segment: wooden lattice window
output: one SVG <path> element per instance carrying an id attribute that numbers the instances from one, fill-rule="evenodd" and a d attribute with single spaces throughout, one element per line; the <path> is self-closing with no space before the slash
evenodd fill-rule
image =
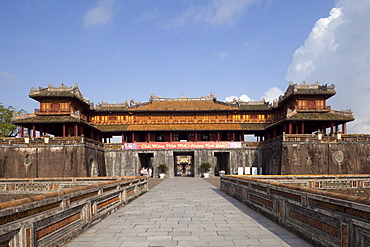
<path id="1" fill-rule="evenodd" d="M 308 109 L 316 109 L 316 101 L 314 100 L 309 100 L 308 99 L 307 104 Z"/>
<path id="2" fill-rule="evenodd" d="M 54 112 L 58 112 L 60 109 L 60 104 L 58 103 L 52 103 L 51 106 L 51 111 Z"/>

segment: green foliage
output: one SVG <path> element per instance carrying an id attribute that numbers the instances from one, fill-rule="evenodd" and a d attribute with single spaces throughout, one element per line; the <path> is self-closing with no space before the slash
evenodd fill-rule
<path id="1" fill-rule="evenodd" d="M 162 163 L 158 165 L 157 168 L 160 173 L 165 173 L 168 169 L 168 167 L 166 163 Z"/>
<path id="2" fill-rule="evenodd" d="M 208 172 L 211 168 L 211 164 L 208 162 L 203 162 L 202 164 L 201 162 L 200 168 L 204 173 Z"/>
<path id="3" fill-rule="evenodd" d="M 10 106 L 6 108 L 1 102 L 0 105 L 0 137 L 15 137 L 18 133 L 18 129 L 16 125 L 12 124 L 11 119 L 12 121 L 12 117 L 16 114 L 23 114 L 27 113 L 23 110 L 17 111 L 14 107 Z"/>

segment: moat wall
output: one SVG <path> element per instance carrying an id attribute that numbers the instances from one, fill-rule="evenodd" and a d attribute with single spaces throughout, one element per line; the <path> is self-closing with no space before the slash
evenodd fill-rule
<path id="1" fill-rule="evenodd" d="M 122 144 L 105 144 L 82 137 L 66 138 L 52 138 L 46 143 L 44 138 L 36 138 L 26 143 L 23 138 L 0 139 L 0 177 L 9 178 L 44 177 L 115 176 L 137 176 L 142 167 L 153 167 L 153 175 L 157 176 L 156 166 L 161 163 L 166 163 L 169 168 L 166 176 L 171 177 L 176 176 L 175 156 L 180 155 L 192 155 L 192 176 L 202 176 L 199 167 L 202 162 L 209 162 L 212 166 L 209 176 L 216 176 L 220 170 L 225 170 L 226 174 L 236 175 L 241 168 L 246 175 L 248 168 L 257 168 L 259 174 L 281 175 L 294 174 L 370 174 L 370 135 L 344 135 L 340 138 L 331 136 L 319 139 L 314 135 L 286 135 L 261 143 L 242 143 L 241 148 L 199 149 L 125 150 Z"/>

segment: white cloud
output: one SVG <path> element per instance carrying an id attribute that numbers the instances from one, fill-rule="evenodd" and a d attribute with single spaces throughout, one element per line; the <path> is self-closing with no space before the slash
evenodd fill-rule
<path id="1" fill-rule="evenodd" d="M 225 102 L 233 102 L 235 99 L 236 101 L 240 98 L 236 96 L 229 96 L 225 98 Z"/>
<path id="2" fill-rule="evenodd" d="M 272 87 L 274 88 L 270 88 L 268 91 L 264 92 L 264 95 L 260 98 L 263 99 L 267 102 L 268 102 L 272 103 L 273 101 L 278 99 L 279 96 L 284 94 L 284 92 L 280 89 L 276 87 Z"/>
<path id="3" fill-rule="evenodd" d="M 246 102 L 253 101 L 250 97 L 245 94 L 244 94 L 239 97 L 240 101 Z"/>
<path id="4" fill-rule="evenodd" d="M 240 97 L 234 96 L 229 96 L 225 98 L 225 102 L 233 102 L 234 100 L 239 101 L 246 102 L 253 101 L 250 97 L 245 94 L 241 95 Z"/>
<path id="5" fill-rule="evenodd" d="M 104 25 L 110 22 L 113 18 L 115 14 L 114 7 L 115 0 L 98 0 L 95 6 L 86 11 L 85 15 L 84 16 L 84 25 L 87 27 L 99 26 Z"/>
<path id="6" fill-rule="evenodd" d="M 172 22 L 169 26 L 172 27 L 181 26 L 190 23 L 203 23 L 214 26 L 221 25 L 226 25 L 233 26 L 242 16 L 249 7 L 261 1 L 262 0 L 213 0 L 209 2 L 208 0 L 209 4 L 205 6 L 193 6 L 185 10 L 176 18 Z"/>
<path id="7" fill-rule="evenodd" d="M 282 90 L 276 87 L 274 87 L 269 89 L 268 89 L 261 98 L 261 100 L 263 99 L 267 102 L 271 102 L 272 104 L 273 100 L 279 99 L 277 98 L 284 93 Z M 244 94 L 239 97 L 235 96 L 229 96 L 225 98 L 225 102 L 231 102 L 235 100 L 237 101 L 248 102 L 255 101 L 245 94 Z"/>
<path id="8" fill-rule="evenodd" d="M 318 80 L 321 84 L 336 84 L 337 95 L 329 100 L 333 108 L 338 110 L 351 108 L 353 110 L 356 120 L 349 125 L 349 133 L 370 133 L 370 85 L 369 81 L 370 75 L 370 21 L 369 17 L 370 9 L 370 0 L 340 0 L 336 2 L 336 7 L 332 9 L 328 17 L 318 20 L 303 45 L 294 53 L 292 62 L 287 71 L 286 80 L 298 83 L 304 80 L 308 83 L 313 83 Z"/>

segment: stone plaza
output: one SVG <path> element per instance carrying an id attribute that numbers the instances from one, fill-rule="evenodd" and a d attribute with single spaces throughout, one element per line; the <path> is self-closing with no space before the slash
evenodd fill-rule
<path id="1" fill-rule="evenodd" d="M 71 247 L 80 246 L 171 246 L 258 246 L 263 247 L 296 246 L 305 247 L 311 245 L 270 220 L 259 214 L 223 192 L 211 184 L 200 178 L 182 177 L 166 179 L 148 192 L 117 211 L 76 238 L 65 246 Z"/>

